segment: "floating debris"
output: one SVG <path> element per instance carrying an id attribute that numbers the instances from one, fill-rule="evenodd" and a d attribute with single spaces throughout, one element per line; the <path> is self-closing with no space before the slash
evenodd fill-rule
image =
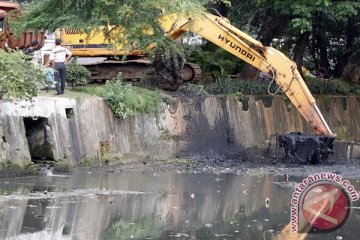
<path id="1" fill-rule="evenodd" d="M 190 235 L 185 233 L 177 233 L 174 235 L 170 235 L 171 237 L 175 237 L 180 238 L 181 237 L 190 238 Z"/>
<path id="2" fill-rule="evenodd" d="M 209 223 L 207 223 L 203 226 L 210 228 L 213 227 L 213 224 Z"/>
<path id="3" fill-rule="evenodd" d="M 268 196 L 265 200 L 265 207 L 268 208 L 270 207 L 270 199 Z"/>

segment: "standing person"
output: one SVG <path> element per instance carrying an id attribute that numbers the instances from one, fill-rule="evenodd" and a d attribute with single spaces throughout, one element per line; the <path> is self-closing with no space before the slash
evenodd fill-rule
<path id="1" fill-rule="evenodd" d="M 64 94 L 65 85 L 66 73 L 66 64 L 70 59 L 72 55 L 71 51 L 70 51 L 66 48 L 61 46 L 61 39 L 56 39 L 55 42 L 55 47 L 52 51 L 48 60 L 52 62 L 52 65 L 55 71 L 56 91 L 57 91 L 56 95 Z"/>

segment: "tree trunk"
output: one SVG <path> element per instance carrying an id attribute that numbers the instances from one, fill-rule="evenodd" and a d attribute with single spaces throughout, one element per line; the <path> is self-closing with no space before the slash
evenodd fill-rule
<path id="1" fill-rule="evenodd" d="M 221 15 L 221 16 L 226 17 L 228 17 L 228 13 L 229 11 L 228 7 L 225 3 L 221 2 L 218 2 L 212 5 L 212 7 L 218 11 Z"/>
<path id="2" fill-rule="evenodd" d="M 300 35 L 300 36 L 296 41 L 294 51 L 294 61 L 296 62 L 298 70 L 300 73 L 303 78 L 303 76 L 302 69 L 304 53 L 309 39 L 310 33 L 311 32 L 305 32 Z"/>
<path id="3" fill-rule="evenodd" d="M 315 47 L 320 50 L 319 51 L 319 67 L 327 68 L 325 69 L 329 70 L 330 66 L 329 62 L 328 57 L 327 49 L 329 44 L 328 40 L 325 35 L 325 20 L 326 22 L 325 16 L 322 12 L 318 12 L 316 15 L 315 20 L 315 26 L 314 37 L 316 41 L 315 43 Z"/>
<path id="4" fill-rule="evenodd" d="M 316 68 L 318 65 L 318 63 L 316 49 L 316 42 L 314 36 L 314 24 L 313 27 L 313 31 L 311 35 L 309 43 L 310 43 L 310 53 L 314 64 L 314 68 Z"/>
<path id="5" fill-rule="evenodd" d="M 264 46 L 269 46 L 276 35 L 281 31 L 286 28 L 287 24 L 286 17 L 278 14 L 274 11 L 272 10 L 268 10 L 265 15 L 263 19 L 262 25 L 260 29 L 259 33 L 256 39 L 260 41 Z M 247 64 L 244 69 L 243 73 L 243 77 L 247 79 L 251 79 L 256 80 L 258 75 L 259 70 L 252 66 L 248 64 Z"/>
<path id="6" fill-rule="evenodd" d="M 355 84 L 359 84 L 360 82 L 360 49 L 359 49 L 351 55 L 347 64 L 346 65 L 342 74 L 342 77 L 351 83 Z"/>
<path id="7" fill-rule="evenodd" d="M 345 31 L 346 29 L 346 48 L 343 55 L 339 57 L 339 58 L 334 68 L 334 69 L 333 73 L 335 77 L 340 77 L 342 74 L 353 52 L 351 50 L 355 41 L 356 16 L 352 16 L 348 18 L 348 20 L 347 25 Z"/>
<path id="8" fill-rule="evenodd" d="M 355 29 L 356 17 L 355 15 L 348 17 L 348 20 L 346 28 L 346 48 L 349 49 L 352 47 L 355 40 Z"/>

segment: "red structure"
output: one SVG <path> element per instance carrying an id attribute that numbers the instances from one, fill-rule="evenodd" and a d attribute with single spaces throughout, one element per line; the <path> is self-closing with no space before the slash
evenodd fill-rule
<path id="1" fill-rule="evenodd" d="M 7 21 L 7 17 L 9 17 L 9 12 L 13 10 L 20 10 L 19 4 L 12 2 L 0 1 L 0 48 L 6 48 L 4 47 L 15 48 L 20 48 L 20 49 L 28 47 L 32 41 L 37 40 L 41 45 L 44 41 L 44 31 L 37 32 L 29 31 L 22 33 L 18 39 L 15 39 L 14 35 L 9 28 L 8 22 Z M 16 12 L 10 17 L 16 17 Z"/>

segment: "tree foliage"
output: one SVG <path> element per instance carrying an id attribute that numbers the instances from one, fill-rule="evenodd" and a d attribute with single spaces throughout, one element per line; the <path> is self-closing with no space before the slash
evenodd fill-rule
<path id="1" fill-rule="evenodd" d="M 245 32 L 256 37 L 266 45 L 273 45 L 295 60 L 300 69 L 303 64 L 307 67 L 313 69 L 321 66 L 333 72 L 335 76 L 340 76 L 350 56 L 360 45 L 360 2 L 356 0 L 349 1 L 345 0 L 236 0 L 220 1 L 228 4 L 216 4 L 221 0 L 160 0 L 156 1 L 150 0 L 88 0 L 84 1 L 76 0 L 34 0 L 30 3 L 23 6 L 27 10 L 21 14 L 13 26 L 19 33 L 25 29 L 36 29 L 45 28 L 51 31 L 60 27 L 80 29 L 87 32 L 95 28 L 99 31 L 103 31 L 111 43 L 119 43 L 131 47 L 135 45 L 141 49 L 145 49 L 154 43 L 162 47 L 171 45 L 170 41 L 165 37 L 163 31 L 159 26 L 158 19 L 163 12 L 191 16 L 198 15 L 205 11 L 205 7 L 216 6 L 221 6 L 221 12 L 226 13 L 233 24 Z M 105 29 L 100 26 L 111 26 Z M 122 31 L 116 31 L 121 27 Z M 144 37 L 144 29 L 147 34 Z"/>
<path id="2" fill-rule="evenodd" d="M 102 31 L 111 43 L 120 43 L 129 47 L 135 45 L 144 50 L 155 42 L 159 45 L 168 46 L 168 39 L 164 37 L 164 33 L 159 24 L 159 16 L 164 12 L 168 14 L 175 13 L 179 15 L 188 15 L 193 16 L 197 14 L 201 14 L 204 10 L 204 5 L 217 1 L 213 0 L 158 0 L 156 1 L 150 0 L 64 0 L 60 1 L 56 0 L 35 0 L 30 3 L 24 5 L 25 10 L 12 24 L 12 28 L 19 33 L 27 29 L 39 29 L 44 28 L 48 30 L 53 31 L 59 28 L 74 28 L 82 30 L 86 32 L 91 32 L 94 28 L 98 31 Z M 117 31 L 120 27 L 122 31 Z M 146 31 L 146 36 L 143 35 Z M 104 28 L 102 26 L 109 26 Z"/>
<path id="3" fill-rule="evenodd" d="M 33 97 L 37 95 L 40 86 L 44 84 L 45 79 L 43 74 L 41 70 L 29 61 L 27 61 L 25 55 L 21 52 L 13 51 L 15 52 L 6 52 L 0 49 L 0 92 L 10 97 L 21 99 L 29 100 Z"/>
<path id="4" fill-rule="evenodd" d="M 350 56 L 360 45 L 360 2 L 356 0 L 351 1 L 339 0 L 248 0 L 232 0 L 232 6 L 229 10 L 229 17 L 232 23 L 238 26 L 244 31 L 254 36 L 266 45 L 271 45 L 279 49 L 290 57 L 294 59 L 299 66 L 303 64 L 308 68 L 315 69 L 319 66 L 326 68 L 336 76 L 340 76 L 343 69 Z"/>

